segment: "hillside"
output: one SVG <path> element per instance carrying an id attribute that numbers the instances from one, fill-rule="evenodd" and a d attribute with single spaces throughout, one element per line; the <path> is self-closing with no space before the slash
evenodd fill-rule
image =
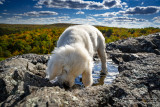
<path id="1" fill-rule="evenodd" d="M 17 55 L 29 53 L 44 54 L 49 54 L 53 50 L 56 45 L 56 42 L 61 34 L 68 26 L 72 25 L 74 24 L 62 24 L 58 23 L 60 24 L 44 25 L 24 25 L 4 24 L 0 24 L 0 60 L 2 60 L 9 57 Z M 96 26 L 103 34 L 106 40 L 106 43 L 108 43 L 119 40 L 124 39 L 131 37 L 137 37 L 142 35 L 146 35 L 158 32 L 160 32 L 160 29 L 158 28 L 154 28 L 150 27 L 150 28 L 137 29 L 117 28 L 110 27 Z"/>
<path id="2" fill-rule="evenodd" d="M 44 25 L 36 25 L 32 24 L 34 25 L 30 24 L 0 24 L 0 36 L 5 35 L 11 34 L 18 33 L 25 31 L 28 31 L 38 29 L 49 28 L 47 29 L 52 28 L 56 28 L 54 27 L 59 28 L 67 28 L 67 27 L 75 24 L 60 23 L 56 23 L 58 24 L 54 24 L 46 25 L 48 24 Z"/>

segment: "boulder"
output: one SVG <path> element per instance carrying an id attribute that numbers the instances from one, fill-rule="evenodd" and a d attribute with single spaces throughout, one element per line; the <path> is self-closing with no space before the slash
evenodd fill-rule
<path id="1" fill-rule="evenodd" d="M 117 41 L 109 44 L 108 43 L 106 47 L 108 51 L 117 50 L 118 50 L 124 53 L 134 53 L 141 52 L 154 53 L 160 55 L 160 33 L 154 33 L 156 34 L 151 34 L 147 36 L 143 36 L 135 38 L 130 38 L 123 40 Z"/>

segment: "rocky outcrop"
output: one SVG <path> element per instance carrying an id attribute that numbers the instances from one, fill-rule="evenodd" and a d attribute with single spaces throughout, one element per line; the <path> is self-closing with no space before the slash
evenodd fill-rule
<path id="1" fill-rule="evenodd" d="M 135 38 L 130 38 L 114 42 L 114 43 L 107 44 L 107 50 L 118 50 L 124 53 L 134 53 L 141 52 L 154 53 L 158 55 L 160 55 L 160 33 L 154 33 L 156 34 L 152 34 L 147 36 L 143 36 Z"/>
<path id="2" fill-rule="evenodd" d="M 131 38 L 124 40 L 118 41 L 113 43 L 107 44 L 107 53 L 110 58 L 119 65 L 118 70 L 119 68 L 120 73 L 112 84 L 109 85 L 95 86 L 84 88 L 83 87 L 66 90 L 55 85 L 50 83 L 45 77 L 46 64 L 49 58 L 49 55 L 44 55 L 28 54 L 16 56 L 5 60 L 0 62 L 0 104 L 2 107 L 13 106 L 38 106 L 43 107 L 48 106 L 52 107 L 57 106 L 107 106 L 105 107 L 112 106 L 135 106 L 133 107 L 149 106 L 160 107 L 160 54 L 159 56 L 160 49 L 160 33 L 156 33 L 158 34 L 153 34 L 136 38 Z"/>
<path id="3" fill-rule="evenodd" d="M 157 55 L 160 55 L 160 33 L 154 33 L 156 34 L 151 34 L 147 36 L 143 36 L 135 38 L 130 38 L 123 40 L 117 41 L 109 44 L 108 43 L 106 47 L 108 55 L 114 62 L 118 64 L 124 62 L 122 61 L 126 62 L 138 59 L 139 57 L 140 56 L 141 56 L 153 53 Z"/>

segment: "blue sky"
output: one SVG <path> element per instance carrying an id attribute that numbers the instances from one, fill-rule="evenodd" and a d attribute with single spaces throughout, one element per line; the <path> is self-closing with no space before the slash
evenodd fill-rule
<path id="1" fill-rule="evenodd" d="M 114 27 L 138 28 L 151 27 L 160 27 L 160 0 L 0 0 L 0 23 L 15 24 L 43 24 L 64 23 L 86 24 L 94 25 L 98 25 Z"/>

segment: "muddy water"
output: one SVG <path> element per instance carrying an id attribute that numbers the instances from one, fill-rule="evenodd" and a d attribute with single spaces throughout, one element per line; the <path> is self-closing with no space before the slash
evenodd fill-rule
<path id="1" fill-rule="evenodd" d="M 93 81 L 93 84 L 94 86 L 99 85 L 107 84 L 111 84 L 112 82 L 116 77 L 116 75 L 120 74 L 119 73 L 118 68 L 119 67 L 110 60 L 106 63 L 108 73 L 107 76 L 100 76 L 101 66 L 101 62 L 99 61 L 95 61 L 94 64 L 92 75 L 94 83 Z M 82 84 L 81 79 L 82 81 L 81 77 L 82 79 L 82 75 L 78 76 L 75 80 L 75 84 L 83 85 Z"/>

